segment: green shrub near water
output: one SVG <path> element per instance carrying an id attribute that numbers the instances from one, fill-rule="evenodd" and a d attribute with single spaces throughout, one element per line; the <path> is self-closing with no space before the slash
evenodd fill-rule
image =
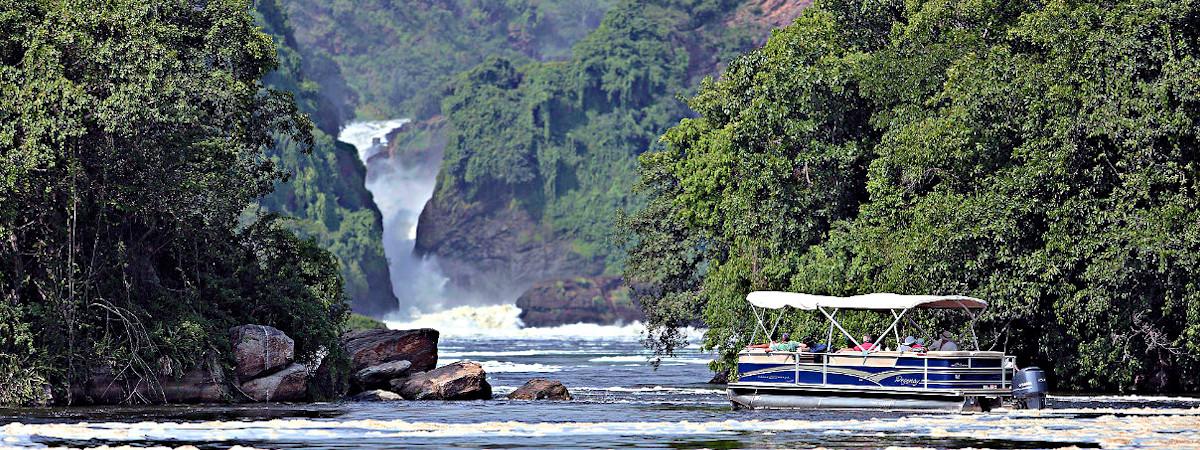
<path id="1" fill-rule="evenodd" d="M 346 323 L 346 329 L 349 331 L 363 330 L 380 329 L 387 329 L 386 324 L 376 319 L 358 314 L 351 314 Z"/>
<path id="2" fill-rule="evenodd" d="M 103 366 L 153 384 L 158 374 L 178 375 L 206 355 L 227 352 L 227 328 L 249 322 L 276 326 L 295 339 L 298 357 L 310 360 L 322 347 L 334 348 L 347 311 L 337 260 L 313 242 L 299 238 L 272 215 L 243 214 L 251 203 L 266 194 L 283 175 L 263 151 L 279 136 L 287 136 L 304 148 L 312 145 L 311 125 L 287 93 L 265 88 L 261 80 L 275 67 L 275 45 L 255 24 L 247 1 L 221 0 L 205 2 L 0 1 L 0 190 L 0 377 L 0 402 L 11 404 L 41 400 L 44 386 L 52 386 L 57 401 L 70 401 L 67 386 L 82 381 L 91 369 Z"/>
<path id="3" fill-rule="evenodd" d="M 660 288 L 643 299 L 659 351 L 670 352 L 679 342 L 678 328 L 702 317 L 709 328 L 704 344 L 721 352 L 717 369 L 729 368 L 753 332 L 746 292 L 775 289 L 834 295 L 874 292 L 969 294 L 989 300 L 992 307 L 977 321 L 982 346 L 1018 354 L 1021 364 L 1040 364 L 1053 372 L 1057 389 L 1200 391 L 1195 374 L 1200 368 L 1200 172 L 1200 101 L 1195 80 L 1200 79 L 1200 4 L 1188 1 L 1051 2 L 1003 1 L 874 1 L 828 0 L 805 12 L 795 25 L 777 31 L 765 47 L 737 58 L 719 80 L 707 82 L 689 104 L 701 117 L 685 120 L 661 138 L 667 148 L 642 155 L 640 190 L 650 197 L 647 205 L 624 221 L 632 242 L 627 277 Z M 789 313 L 783 327 L 801 336 L 825 336 L 824 322 L 810 313 Z M 848 316 L 850 326 L 881 325 L 882 317 Z M 927 325 L 952 326 L 947 316 L 922 316 Z"/>

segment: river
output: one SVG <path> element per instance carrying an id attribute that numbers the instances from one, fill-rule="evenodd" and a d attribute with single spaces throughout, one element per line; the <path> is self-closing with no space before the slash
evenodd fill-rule
<path id="1" fill-rule="evenodd" d="M 368 449 L 385 447 L 466 448 L 604 448 L 627 447 L 676 448 L 812 447 L 845 448 L 905 447 L 1050 448 L 1073 446 L 1084 448 L 1184 448 L 1200 446 L 1200 400 L 1180 397 L 1054 397 L 1055 409 L 1040 411 L 1001 411 L 984 414 L 865 412 L 734 411 L 719 386 L 706 384 L 708 356 L 691 345 L 675 358 L 666 358 L 656 371 L 648 364 L 637 326 L 615 327 L 579 325 L 547 329 L 509 328 L 504 317 L 497 318 L 476 328 L 446 328 L 440 344 L 440 364 L 466 359 L 482 362 L 497 397 L 489 401 L 295 404 L 147 407 L 90 407 L 0 410 L 0 447 L 26 448 L 63 447 L 86 448 L 120 447 L 281 448 Z M 576 399 L 568 402 L 507 401 L 503 396 L 534 376 L 562 380 Z M 445 327 L 478 316 L 512 314 L 509 306 L 424 317 L 426 326 L 439 319 Z"/>

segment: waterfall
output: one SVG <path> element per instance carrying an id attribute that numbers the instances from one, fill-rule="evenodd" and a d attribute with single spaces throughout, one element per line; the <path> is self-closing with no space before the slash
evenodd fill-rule
<path id="1" fill-rule="evenodd" d="M 386 149 L 386 134 L 408 123 L 410 119 L 392 119 L 394 120 L 353 122 L 346 125 L 339 134 L 338 139 L 354 145 L 367 168 L 366 187 L 373 195 L 383 219 L 383 243 L 394 293 L 400 301 L 398 313 L 402 317 L 441 309 L 445 297 L 444 291 L 447 280 L 441 273 L 434 258 L 418 258 L 413 252 L 419 215 L 426 202 L 431 198 L 435 188 L 438 166 L 422 166 L 379 154 Z"/>

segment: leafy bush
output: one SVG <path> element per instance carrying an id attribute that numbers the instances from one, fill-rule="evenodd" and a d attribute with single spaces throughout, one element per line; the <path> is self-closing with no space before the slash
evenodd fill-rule
<path id="1" fill-rule="evenodd" d="M 378 320 L 365 316 L 357 314 L 351 314 L 346 323 L 346 327 L 348 331 L 379 329 L 387 329 L 386 324 Z"/>

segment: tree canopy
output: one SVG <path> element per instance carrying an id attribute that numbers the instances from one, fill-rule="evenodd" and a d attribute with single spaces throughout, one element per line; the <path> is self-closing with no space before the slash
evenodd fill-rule
<path id="1" fill-rule="evenodd" d="M 205 356 L 227 351 L 226 330 L 234 324 L 255 323 L 277 326 L 295 339 L 299 357 L 312 359 L 321 347 L 332 348 L 347 313 L 337 261 L 313 242 L 299 239 L 273 216 L 247 214 L 247 206 L 270 191 L 283 174 L 263 151 L 284 135 L 304 148 L 312 147 L 311 123 L 297 108 L 290 93 L 265 88 L 261 80 L 276 67 L 275 43 L 255 25 L 248 1 L 70 2 L 0 0 L 0 187 L 0 379 L 0 403 L 19 403 L 39 396 L 43 386 L 53 386 L 57 399 L 70 398 L 68 386 L 102 367 L 153 382 L 160 373 L 178 375 Z"/>
<path id="2" fill-rule="evenodd" d="M 641 299 L 650 318 L 653 342 L 667 353 L 679 342 L 676 329 L 701 317 L 710 328 L 704 343 L 724 356 L 716 368 L 728 368 L 753 332 L 745 293 L 769 289 L 836 295 L 876 292 L 966 294 L 987 299 L 992 305 L 976 324 L 982 345 L 1018 354 L 1022 363 L 1051 368 L 1060 389 L 1196 391 L 1200 329 L 1200 184 L 1197 78 L 1200 74 L 1200 8 L 1192 1 L 886 1 L 825 0 L 805 12 L 793 25 L 777 31 L 765 46 L 736 58 L 719 80 L 709 80 L 688 104 L 700 117 L 684 120 L 660 138 L 665 148 L 642 155 L 639 188 L 650 200 L 624 222 L 631 239 L 626 277 L 657 286 Z M 824 336 L 818 318 L 795 312 L 785 325 L 799 335 Z M 924 316 L 927 323 L 951 327 L 946 317 Z M 864 325 L 878 319 L 865 315 L 850 319 Z"/>

